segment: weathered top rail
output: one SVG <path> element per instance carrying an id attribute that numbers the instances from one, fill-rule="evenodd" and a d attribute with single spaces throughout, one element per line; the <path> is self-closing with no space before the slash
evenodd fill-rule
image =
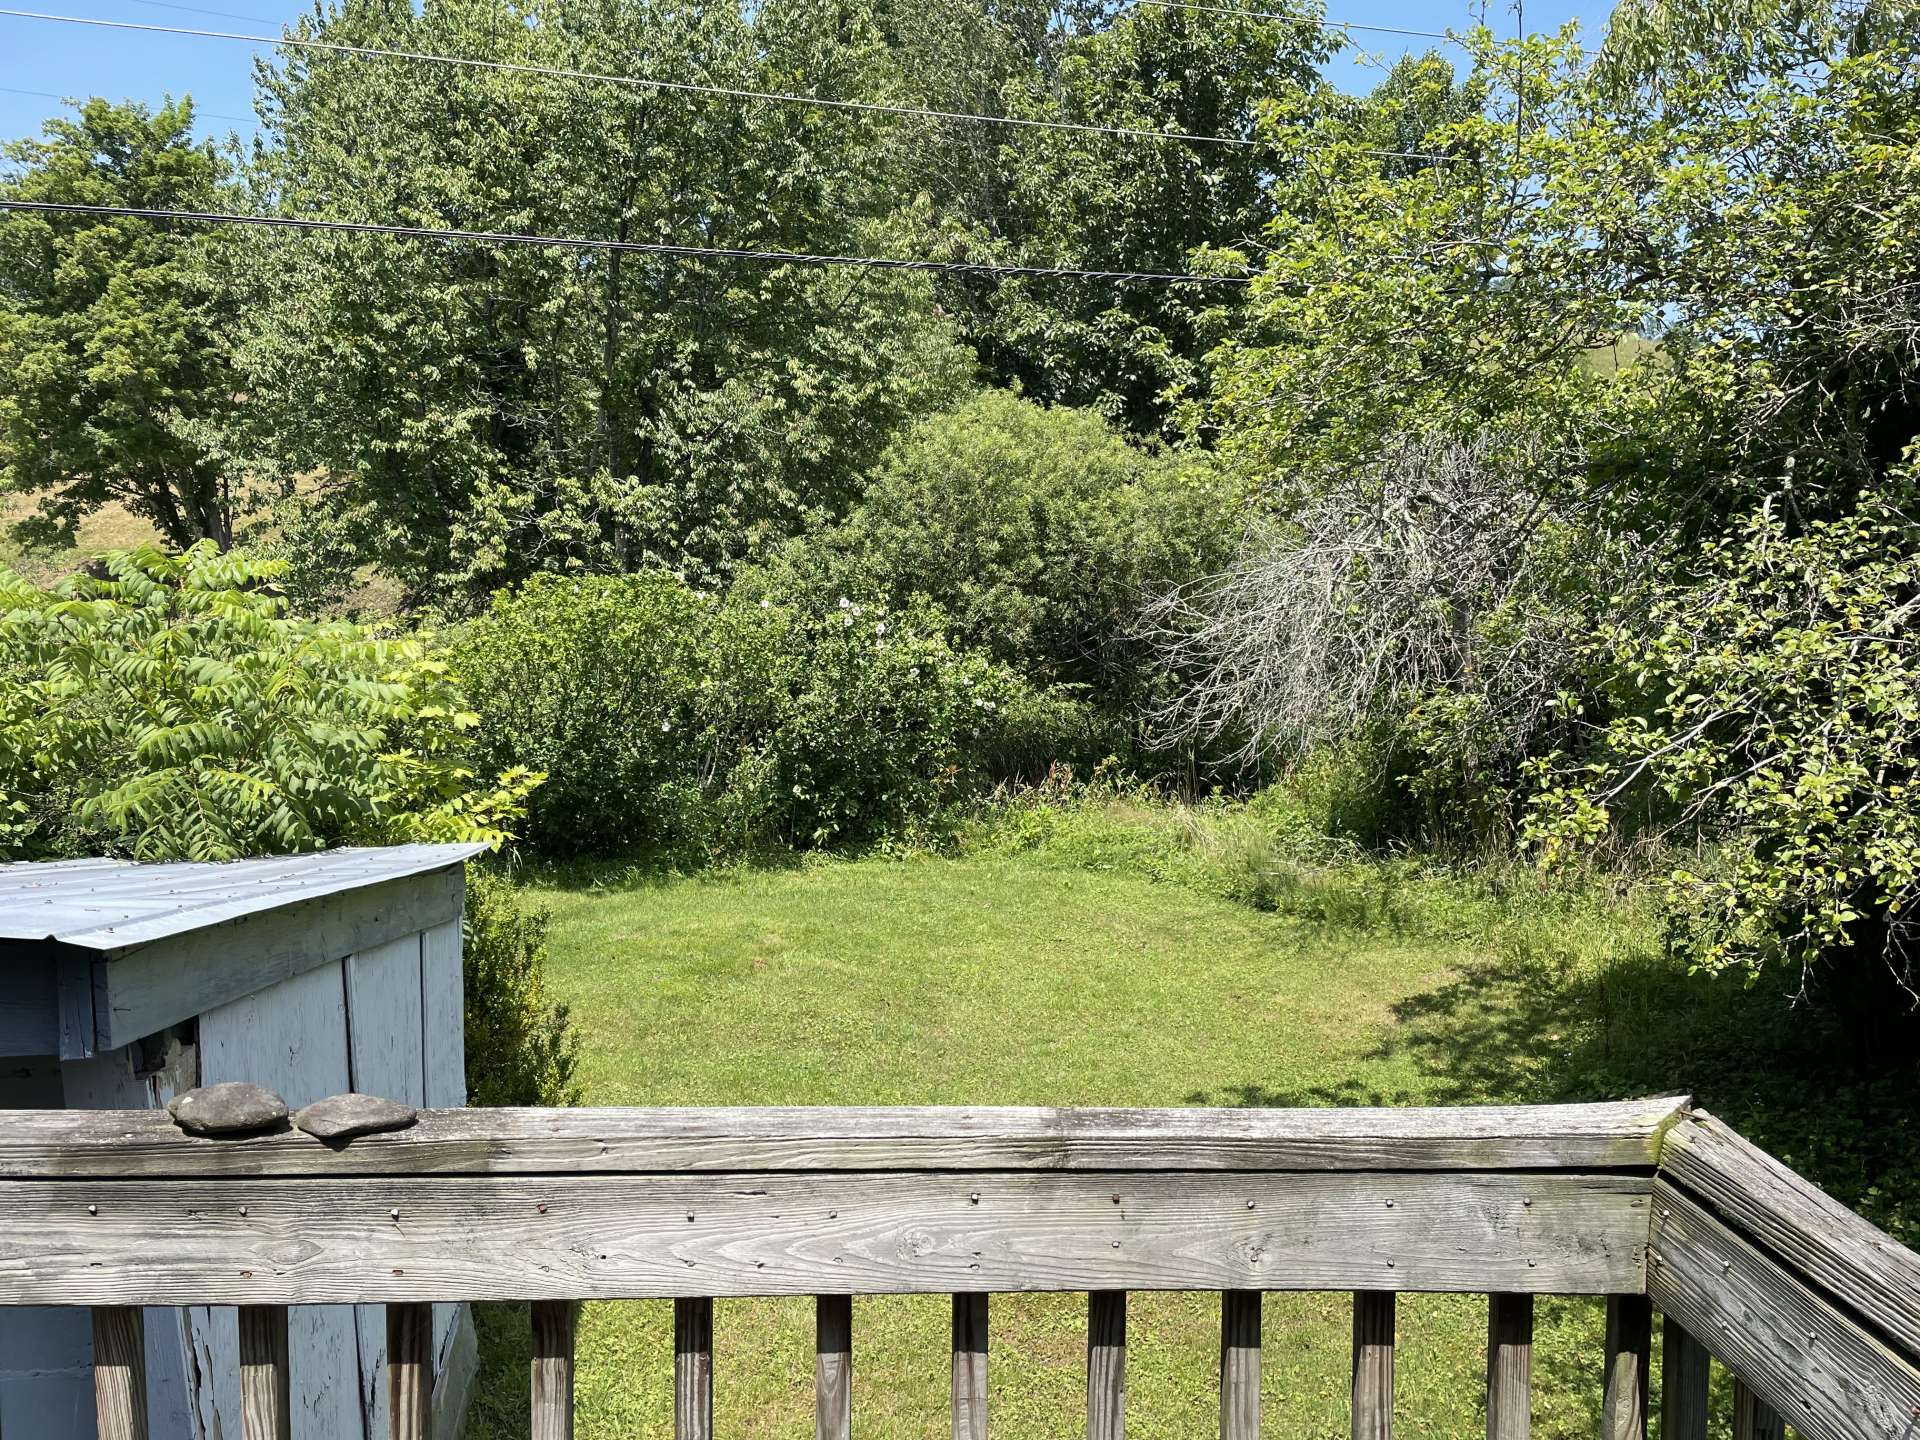
<path id="1" fill-rule="evenodd" d="M 455 1110 L 423 1111 L 416 1126 L 331 1147 L 297 1130 L 228 1140 L 189 1136 L 158 1111 L 18 1111 L 0 1117 L 0 1179 L 379 1175 L 638 1174 L 741 1171 L 980 1170 L 1253 1171 L 1651 1169 L 1686 1103 L 1682 1096 L 1597 1104 L 1416 1109 L 1069 1109 L 1026 1107 L 824 1107 Z"/>
<path id="2" fill-rule="evenodd" d="M 0 1304 L 246 1304 L 1138 1289 L 1347 1289 L 1619 1294 L 1644 1290 L 1647 1218 L 1659 1139 L 1683 1104 L 1671 1099 L 1595 1106 L 1351 1111 L 1117 1111 L 898 1109 L 435 1111 L 410 1129 L 330 1148 L 298 1131 L 238 1140 L 186 1137 L 162 1116 L 129 1112 L 17 1112 L 0 1129 Z"/>
<path id="3" fill-rule="evenodd" d="M 1911 1440 L 1920 1435 L 1920 1257 L 1704 1112 L 1691 1111 L 1668 1133 L 1654 1187 L 1648 1275 L 1648 1297 L 1669 1319 L 1668 1341 L 1684 1365 L 1688 1347 L 1702 1347 L 1733 1369 L 1743 1390 L 1809 1440 Z M 1704 1350 L 1694 1363 L 1704 1371 Z"/>
<path id="4" fill-rule="evenodd" d="M 1784 1421 L 1809 1440 L 1920 1440 L 1920 1258 L 1683 1099 L 1598 1105 L 1407 1110 L 676 1109 L 426 1112 L 414 1128 L 331 1147 L 295 1131 L 237 1139 L 192 1138 L 150 1112 L 0 1113 L 0 1304 L 93 1305 L 102 1435 L 144 1435 L 138 1305 L 237 1305 L 249 1440 L 289 1440 L 287 1305 L 346 1302 L 388 1305 L 389 1412 L 400 1440 L 425 1436 L 429 1300 L 532 1299 L 534 1303 L 533 1425 L 540 1438 L 570 1436 L 573 1300 L 673 1297 L 676 1437 L 710 1440 L 713 1297 L 815 1295 L 819 1435 L 850 1437 L 853 1294 L 951 1293 L 955 1440 L 985 1440 L 988 1295 L 995 1291 L 1088 1291 L 1087 1433 L 1096 1440 L 1123 1436 L 1128 1290 L 1221 1290 L 1220 1434 L 1254 1440 L 1259 1430 L 1260 1293 L 1287 1289 L 1353 1291 L 1353 1434 L 1383 1440 L 1391 1434 L 1395 1292 L 1483 1291 L 1489 1294 L 1487 1421 L 1489 1440 L 1525 1440 L 1529 1427 L 1533 1295 L 1606 1295 L 1602 1440 L 1646 1440 L 1653 1306 L 1664 1313 L 1662 1440 L 1706 1440 L 1711 1361 L 1734 1371 L 1735 1440 L 1780 1440 Z"/>

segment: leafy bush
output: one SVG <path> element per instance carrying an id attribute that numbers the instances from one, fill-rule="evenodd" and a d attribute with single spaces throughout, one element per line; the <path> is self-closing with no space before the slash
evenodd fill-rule
<path id="1" fill-rule="evenodd" d="M 1079 685 L 1110 715 L 1120 716 L 1147 696 L 1157 672 L 1133 622 L 1147 596 L 1203 575 L 1225 560 L 1238 529 L 1231 494 L 1207 461 L 1197 454 L 1145 449 L 1123 438 L 1090 412 L 1038 406 L 1007 391 L 989 391 L 916 427 L 882 461 L 861 504 L 843 521 L 792 543 L 760 582 L 779 594 L 876 595 L 897 608 L 924 597 L 948 615 L 955 639 L 1043 682 Z"/>
<path id="2" fill-rule="evenodd" d="M 101 560 L 108 578 L 74 576 L 48 591 L 0 568 L 0 857 L 125 853 L 144 859 L 216 859 L 413 839 L 500 842 L 541 777 L 510 768 L 489 782 L 478 779 L 469 759 L 475 724 L 446 668 L 414 637 L 383 637 L 365 626 L 293 618 L 272 588 L 277 566 L 202 544 L 174 556 L 150 547 L 111 553 Z"/>
<path id="3" fill-rule="evenodd" d="M 469 870 L 464 924 L 465 1048 L 468 1103 L 478 1106 L 570 1105 L 580 1101 L 580 1088 L 575 1078 L 580 1037 L 570 1024 L 567 1006 L 550 1003 L 544 985 L 549 912 L 528 904 L 509 880 L 476 866 Z"/>
<path id="4" fill-rule="evenodd" d="M 449 651 L 485 720 L 480 747 L 491 765 L 531 767 L 549 778 L 529 802 L 528 840 L 546 853 L 618 852 L 647 843 L 671 847 L 696 829 L 700 793 L 692 744 L 693 710 L 705 665 L 703 638 L 709 610 L 697 593 L 668 574 L 655 572 L 622 577 L 536 578 L 517 590 L 499 592 L 488 611 L 456 635 Z"/>
<path id="5" fill-rule="evenodd" d="M 459 636 L 452 652 L 482 715 L 483 752 L 493 764 L 542 766 L 551 778 L 533 805 L 532 843 L 555 854 L 647 848 L 672 855 L 856 841 L 927 824 L 982 781 L 1044 758 L 1074 715 L 1070 704 L 1025 682 L 1009 668 L 950 644 L 941 614 L 923 601 L 897 611 L 843 597 L 823 608 L 761 596 L 707 597 L 659 573 L 622 578 L 542 579 L 506 595 Z"/>
<path id="6" fill-rule="evenodd" d="M 1720 843 L 1721 864 L 1674 869 L 1668 888 L 1702 965 L 1713 970 L 1783 961 L 1808 969 L 1827 959 L 1857 960 L 1858 976 L 1910 983 L 1912 944 L 1904 916 L 1920 893 L 1920 673 L 1920 525 L 1888 504 L 1875 501 L 1844 517 L 1794 527 L 1768 506 L 1750 516 L 1740 534 L 1704 545 L 1699 573 L 1656 589 L 1646 621 L 1610 627 L 1600 642 L 1619 679 L 1618 717 L 1601 729 L 1590 756 L 1542 760 L 1532 836 L 1549 862 L 1603 837 L 1620 809 L 1652 801 Z"/>
<path id="7" fill-rule="evenodd" d="M 1028 686 L 1012 669 L 949 643 L 938 610 L 921 601 L 899 611 L 844 599 L 825 612 L 762 600 L 733 599 L 718 610 L 710 635 L 713 671 L 703 688 L 701 741 L 704 766 L 725 778 L 715 811 L 724 844 L 824 844 L 924 824 L 990 779 L 1043 757 L 1074 715 L 1069 703 Z"/>

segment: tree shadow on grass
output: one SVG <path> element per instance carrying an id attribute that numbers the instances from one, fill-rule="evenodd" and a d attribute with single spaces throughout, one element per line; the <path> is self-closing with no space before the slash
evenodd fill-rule
<path id="1" fill-rule="evenodd" d="M 1392 1006 L 1393 1025 L 1368 1060 L 1410 1062 L 1423 1078 L 1418 1089 L 1385 1090 L 1356 1079 L 1287 1091 L 1237 1082 L 1186 1097 L 1192 1103 L 1246 1106 L 1314 1106 L 1575 1102 L 1683 1093 L 1909 1244 L 1920 1238 L 1920 1068 L 1911 1054 L 1869 1064 L 1827 1011 L 1791 1003 L 1780 983 L 1688 974 L 1683 963 L 1656 951 L 1583 965 L 1567 952 L 1511 946 L 1458 967 L 1446 981 Z"/>

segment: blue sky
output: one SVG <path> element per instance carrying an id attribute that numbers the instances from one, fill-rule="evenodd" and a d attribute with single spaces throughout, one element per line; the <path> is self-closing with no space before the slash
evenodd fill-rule
<path id="1" fill-rule="evenodd" d="M 196 99 L 202 130 L 211 134 L 253 133 L 251 74 L 255 48 L 233 41 L 128 33 L 0 16 L 0 140 L 36 133 L 45 118 L 59 109 L 60 97 L 98 94 L 156 102 L 164 95 L 188 93 Z M 15 7 L 160 25 L 273 34 L 281 23 L 305 11 L 303 0 L 35 0 L 6 0 Z M 1483 13 L 1498 30 L 1512 31 L 1516 20 L 1510 4 L 1413 3 L 1409 0 L 1327 0 L 1330 19 L 1422 30 L 1465 27 Z M 1350 91 L 1369 89 L 1381 70 L 1409 49 L 1421 50 L 1436 42 L 1355 31 L 1356 50 L 1376 58 L 1369 64 L 1347 56 L 1335 62 L 1331 78 Z M 1532 0 L 1524 12 L 1529 29 L 1547 29 L 1578 17 L 1587 33 L 1596 33 L 1610 6 L 1590 0 Z"/>

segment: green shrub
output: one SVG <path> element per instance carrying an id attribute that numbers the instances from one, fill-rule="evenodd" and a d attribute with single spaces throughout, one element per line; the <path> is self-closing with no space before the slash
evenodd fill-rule
<path id="1" fill-rule="evenodd" d="M 870 595 L 899 607 L 922 597 L 946 612 L 956 642 L 1018 669 L 1041 683 L 1079 685 L 1123 732 L 1152 690 L 1157 670 L 1133 623 L 1145 598 L 1209 572 L 1225 560 L 1238 534 L 1232 493 L 1202 455 L 1142 448 L 1111 430 L 1092 412 L 1041 406 L 996 389 L 924 421 L 883 459 L 862 502 L 842 521 L 792 543 L 757 581 L 775 595 Z"/>
<path id="2" fill-rule="evenodd" d="M 710 604 L 670 574 L 654 573 L 614 577 L 538 577 L 518 589 L 497 594 L 489 610 L 454 636 L 449 652 L 483 718 L 481 752 L 489 765 L 521 765 L 544 772 L 548 780 L 529 802 L 527 841 L 548 854 L 616 853 L 642 846 L 674 848 L 699 831 L 700 788 L 692 743 L 698 694 L 707 665 L 705 640 Z"/>
<path id="3" fill-rule="evenodd" d="M 1670 871 L 1668 894 L 1696 962 L 1709 971 L 1783 964 L 1828 984 L 1869 1023 L 1912 1007 L 1913 945 L 1905 914 L 1920 896 L 1920 651 L 1913 620 L 1920 603 L 1920 522 L 1878 499 L 1851 514 L 1802 526 L 1764 507 L 1748 517 L 1740 534 L 1703 545 L 1698 572 L 1655 587 L 1647 613 L 1608 627 L 1596 641 L 1615 671 L 1617 714 L 1589 753 L 1544 757 L 1529 835 L 1545 863 L 1557 863 L 1608 836 L 1637 808 L 1659 803 L 1717 846 L 1715 865 L 1693 861 Z"/>
<path id="4" fill-rule="evenodd" d="M 567 1006 L 550 1003 L 545 988 L 546 943 L 550 913 L 531 903 L 505 878 L 477 866 L 469 870 L 464 925 L 465 1039 L 466 1077 L 469 1103 L 478 1106 L 568 1105 L 578 1103 L 581 1090 L 575 1078 L 580 1037 L 570 1024 Z"/>
<path id="5" fill-rule="evenodd" d="M 48 591 L 0 568 L 0 859 L 118 852 L 144 859 L 215 859 L 414 839 L 501 842 L 540 776 L 509 767 L 490 782 L 478 779 L 471 760 L 476 722 L 446 668 L 414 637 L 386 637 L 364 626 L 292 617 L 272 587 L 279 568 L 203 544 L 176 556 L 148 547 L 103 556 L 107 578 L 74 575 Z"/>
<path id="6" fill-rule="evenodd" d="M 741 594 L 710 600 L 668 575 L 544 580 L 499 598 L 453 645 L 455 664 L 469 678 L 490 762 L 541 766 L 550 777 L 533 804 L 529 839 L 550 854 L 648 849 L 676 856 L 850 842 L 926 827 L 988 780 L 1043 761 L 1077 716 L 1070 702 L 1025 683 L 1011 668 L 951 644 L 943 615 L 922 601 L 899 610 L 842 597 L 824 608 Z"/>
<path id="7" fill-rule="evenodd" d="M 826 613 L 739 597 L 720 608 L 711 632 L 713 672 L 703 691 L 701 740 L 706 768 L 726 776 L 716 813 L 738 829 L 725 838 L 746 845 L 771 841 L 803 845 L 862 839 L 926 823 L 993 777 L 1048 750 L 1052 737 L 1071 720 L 1071 705 L 1033 689 L 1008 667 L 954 647 L 943 634 L 943 616 L 922 601 L 901 611 L 842 599 Z"/>

